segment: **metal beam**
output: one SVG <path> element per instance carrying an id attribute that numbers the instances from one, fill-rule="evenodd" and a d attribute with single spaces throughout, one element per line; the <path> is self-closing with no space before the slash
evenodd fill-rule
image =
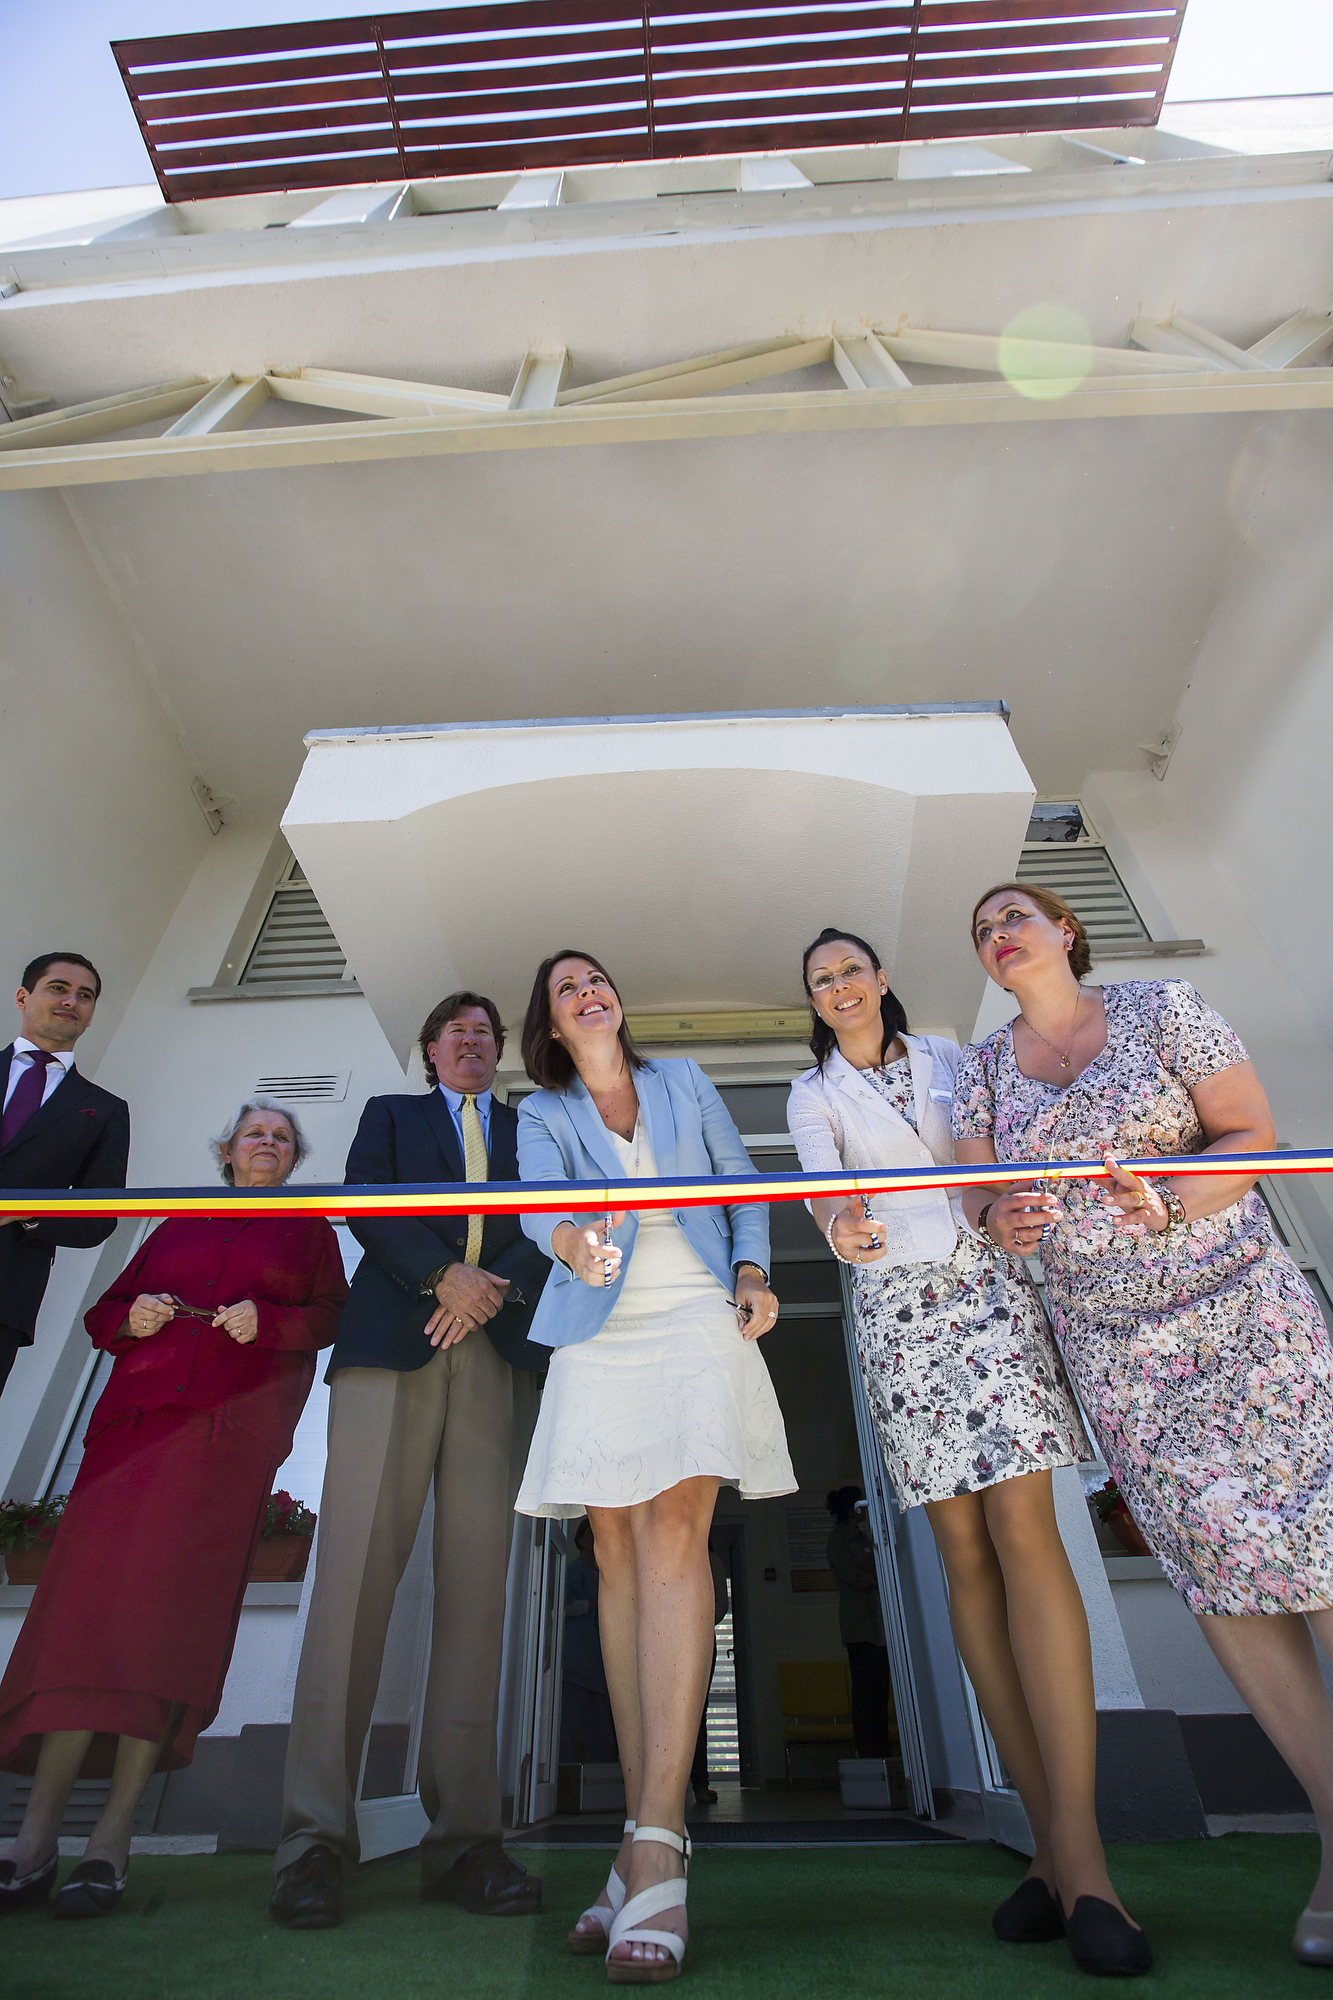
<path id="1" fill-rule="evenodd" d="M 1291 367 L 1307 360 L 1333 340 L 1333 312 L 1303 311 L 1296 313 L 1254 344 L 1248 352 L 1269 368 L 1276 369 Z"/>
<path id="2" fill-rule="evenodd" d="M 230 375 L 214 384 L 199 401 L 163 433 L 164 437 L 203 436 L 238 429 L 269 399 L 269 385 L 264 376 L 245 381 Z"/>
<path id="3" fill-rule="evenodd" d="M 1172 355 L 1149 355 L 1130 349 L 1116 349 L 1014 337 L 901 327 L 894 334 L 881 329 L 879 337 L 889 354 L 899 361 L 972 370 L 1046 382 L 1109 375 L 1163 375 L 1169 372 L 1198 373 L 1199 361 Z"/>
<path id="4" fill-rule="evenodd" d="M 645 401 L 704 394 L 799 369 L 831 359 L 831 335 L 809 341 L 790 335 L 563 391 L 558 398 L 560 407 L 620 401 Z"/>
<path id="5" fill-rule="evenodd" d="M 460 412 L 499 413 L 509 408 L 507 395 L 313 368 L 307 368 L 289 373 L 270 373 L 267 378 L 269 391 L 275 399 L 375 416 L 398 417 L 455 415 Z"/>
<path id="6" fill-rule="evenodd" d="M 69 446 L 136 427 L 165 416 L 174 416 L 198 402 L 201 392 L 209 387 L 207 378 L 195 377 L 41 413 L 0 426 L 0 449 L 8 451 L 22 450 L 25 446 Z"/>
<path id="7" fill-rule="evenodd" d="M 509 410 L 555 408 L 570 366 L 568 351 L 563 348 L 550 355 L 527 353 L 521 366 L 508 402 Z"/>
<path id="8" fill-rule="evenodd" d="M 1129 338 L 1137 347 L 1157 355 L 1183 356 L 1196 365 L 1245 370 L 1262 370 L 1267 363 L 1182 315 L 1174 315 L 1166 322 L 1153 322 L 1141 316 L 1135 318 L 1130 327 Z"/>
<path id="9" fill-rule="evenodd" d="M 112 441 L 6 451 L 0 458 L 0 490 L 103 483 L 155 477 L 553 447 L 1002 423 L 1333 409 L 1333 367 L 1280 371 L 1201 371 L 1192 375 L 1089 377 L 1065 395 L 1035 398 L 1006 380 L 869 390 L 851 396 L 843 389 L 701 398 L 482 414 L 462 409 L 440 415 L 160 439 Z M 0 427 L 0 440 L 17 426 Z"/>
<path id="10" fill-rule="evenodd" d="M 910 389 L 910 379 L 874 334 L 837 336 L 833 343 L 832 360 L 847 388 L 855 392 L 893 386 Z"/>

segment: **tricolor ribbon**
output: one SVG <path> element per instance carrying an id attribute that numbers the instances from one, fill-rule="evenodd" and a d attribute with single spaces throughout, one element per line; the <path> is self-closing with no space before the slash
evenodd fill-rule
<path id="1" fill-rule="evenodd" d="M 51 1218 L 309 1215 L 354 1218 L 496 1214 L 562 1214 L 784 1202 L 994 1185 L 1030 1187 L 1037 1182 L 1110 1179 L 1103 1160 L 1043 1161 L 850 1172 L 591 1182 L 396 1184 L 389 1186 L 315 1185 L 269 1189 L 197 1188 L 58 1190 L 0 1190 L 0 1223 L 12 1216 Z M 1333 1149 L 1145 1158 L 1120 1161 L 1119 1165 L 1143 1176 L 1311 1174 L 1333 1172 Z"/>

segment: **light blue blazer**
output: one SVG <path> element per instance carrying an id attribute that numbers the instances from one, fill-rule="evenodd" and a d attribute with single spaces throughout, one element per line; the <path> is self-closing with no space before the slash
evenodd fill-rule
<path id="1" fill-rule="evenodd" d="M 662 1179 L 755 1175 L 737 1129 L 716 1089 L 692 1059 L 647 1060 L 634 1079 L 653 1155 Z M 565 1091 L 539 1090 L 521 1101 L 518 1122 L 518 1162 L 522 1181 L 622 1181 L 626 1178 L 621 1158 L 582 1080 L 576 1076 Z M 562 1220 L 585 1225 L 595 1217 L 547 1213 L 521 1216 L 522 1230 L 554 1261 L 529 1331 L 531 1341 L 553 1347 L 583 1342 L 599 1332 L 619 1298 L 638 1230 L 638 1215 L 631 1211 L 613 1237 L 624 1253 L 614 1285 L 594 1288 L 579 1281 L 551 1250 L 551 1235 Z M 749 1260 L 769 1270 L 768 1206 L 747 1205 L 684 1208 L 672 1212 L 689 1243 L 727 1292 L 732 1293 L 735 1264 Z"/>

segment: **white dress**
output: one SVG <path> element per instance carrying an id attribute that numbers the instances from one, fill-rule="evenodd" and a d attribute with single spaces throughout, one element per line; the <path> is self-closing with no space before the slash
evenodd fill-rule
<path id="1" fill-rule="evenodd" d="M 796 1491 L 781 1412 L 757 1341 L 745 1341 L 721 1284 L 698 1257 L 669 1211 L 643 1211 L 619 1298 L 603 1328 L 589 1340 L 555 1349 L 515 1511 L 532 1516 L 576 1518 L 592 1506 L 620 1508 L 644 1502 L 690 1477 L 713 1476 L 754 1500 Z M 656 1165 L 641 1118 L 631 1142 L 611 1133 L 628 1178 L 656 1178 Z"/>

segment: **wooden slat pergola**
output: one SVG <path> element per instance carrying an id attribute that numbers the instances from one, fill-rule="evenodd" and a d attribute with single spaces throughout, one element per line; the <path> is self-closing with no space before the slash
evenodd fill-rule
<path id="1" fill-rule="evenodd" d="M 711 9 L 691 0 L 500 0 L 500 4 L 161 37 L 112 45 L 158 179 L 167 200 L 645 159 L 672 159 L 1009 133 L 1153 125 L 1159 116 L 1186 0 L 737 0 Z"/>

